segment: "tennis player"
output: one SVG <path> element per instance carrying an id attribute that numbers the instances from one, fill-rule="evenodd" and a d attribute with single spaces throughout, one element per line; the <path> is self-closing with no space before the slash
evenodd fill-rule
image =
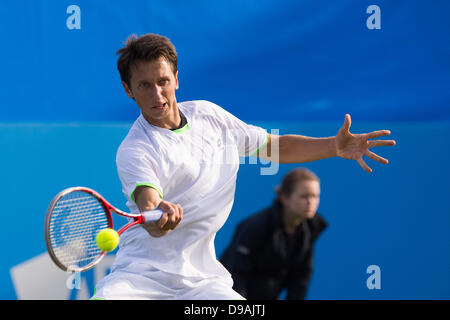
<path id="1" fill-rule="evenodd" d="M 350 115 L 346 115 L 344 124 L 335 137 L 315 138 L 297 135 L 276 136 L 269 134 L 263 129 L 243 122 L 216 104 L 206 101 L 177 102 L 175 91 L 179 88 L 176 50 L 167 38 L 159 35 L 149 34 L 139 37 L 133 35 L 119 51 L 118 67 L 125 93 L 137 103 L 141 113 L 118 149 L 116 160 L 118 172 L 130 211 L 134 213 L 160 208 L 166 211 L 159 221 L 131 228 L 121 235 L 120 246 L 110 273 L 97 284 L 93 299 L 212 299 L 219 300 L 244 298 L 232 289 L 232 277 L 216 258 L 214 243 L 215 234 L 223 226 L 232 208 L 240 156 L 249 156 L 254 154 L 267 160 L 283 163 L 297 163 L 318 160 L 337 156 L 358 161 L 363 169 L 370 171 L 362 156 L 387 164 L 387 160 L 369 151 L 370 147 L 395 145 L 393 140 L 368 140 L 390 134 L 387 130 L 377 131 L 366 134 L 351 134 L 349 130 L 351 123 Z"/>

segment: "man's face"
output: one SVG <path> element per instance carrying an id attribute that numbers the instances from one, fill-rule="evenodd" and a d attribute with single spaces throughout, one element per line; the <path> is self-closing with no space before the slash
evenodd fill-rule
<path id="1" fill-rule="evenodd" d="M 319 182 L 314 180 L 308 181 L 303 181 L 297 184 L 295 188 L 291 194 L 287 197 L 283 195 L 281 196 L 281 200 L 283 204 L 286 211 L 294 215 L 299 218 L 303 219 L 312 218 L 314 217 L 318 208 L 320 200 L 320 186 Z"/>
<path id="2" fill-rule="evenodd" d="M 124 81 L 122 83 L 127 94 L 130 98 L 134 98 L 142 113 L 145 119 L 153 125 L 169 128 L 173 126 L 172 122 L 176 121 L 177 107 L 175 92 L 178 88 L 178 80 L 177 76 L 178 72 L 174 75 L 170 63 L 162 57 L 157 60 L 149 61 L 140 61 L 132 67 L 131 72 L 130 87 Z"/>

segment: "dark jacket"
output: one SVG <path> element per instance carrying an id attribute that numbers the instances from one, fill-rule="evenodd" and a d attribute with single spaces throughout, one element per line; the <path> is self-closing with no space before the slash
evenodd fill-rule
<path id="1" fill-rule="evenodd" d="M 280 204 L 276 199 L 272 206 L 249 217 L 240 223 L 236 228 L 232 241 L 220 259 L 222 263 L 232 275 L 234 282 L 233 288 L 247 299 L 278 299 L 280 293 L 283 289 L 287 289 L 286 299 L 305 299 L 313 268 L 313 254 L 314 242 L 327 226 L 326 221 L 317 213 L 314 218 L 303 221 L 297 229 L 293 237 L 289 237 L 283 228 L 280 211 Z"/>

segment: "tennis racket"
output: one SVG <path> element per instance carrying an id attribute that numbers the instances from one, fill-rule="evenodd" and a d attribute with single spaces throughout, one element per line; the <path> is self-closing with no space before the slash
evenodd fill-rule
<path id="1" fill-rule="evenodd" d="M 159 209 L 155 210 L 142 212 L 141 214 L 133 214 L 124 212 L 116 208 L 104 199 L 100 194 L 93 190 L 85 187 L 71 187 L 60 192 L 54 197 L 49 206 L 46 213 L 45 224 L 45 239 L 48 252 L 51 258 L 58 267 L 65 271 L 82 272 L 90 269 L 100 262 L 107 252 L 103 251 L 97 246 L 96 239 L 97 234 L 102 230 L 106 228 L 113 228 L 113 221 L 111 212 L 128 218 L 132 218 L 133 220 L 118 230 L 119 235 L 134 225 L 140 224 L 151 221 L 158 221 L 161 217 L 164 211 Z"/>

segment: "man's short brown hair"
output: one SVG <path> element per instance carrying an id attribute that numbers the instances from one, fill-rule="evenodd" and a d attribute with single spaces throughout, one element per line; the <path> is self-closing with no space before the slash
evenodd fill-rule
<path id="1" fill-rule="evenodd" d="M 153 61 L 163 57 L 169 62 L 175 75 L 177 71 L 177 54 L 175 48 L 168 38 L 157 34 L 147 34 L 140 37 L 134 34 L 127 39 L 124 47 L 117 51 L 117 54 L 120 55 L 117 64 L 118 69 L 122 80 L 130 87 L 131 71 L 131 67 L 142 61 Z"/>

